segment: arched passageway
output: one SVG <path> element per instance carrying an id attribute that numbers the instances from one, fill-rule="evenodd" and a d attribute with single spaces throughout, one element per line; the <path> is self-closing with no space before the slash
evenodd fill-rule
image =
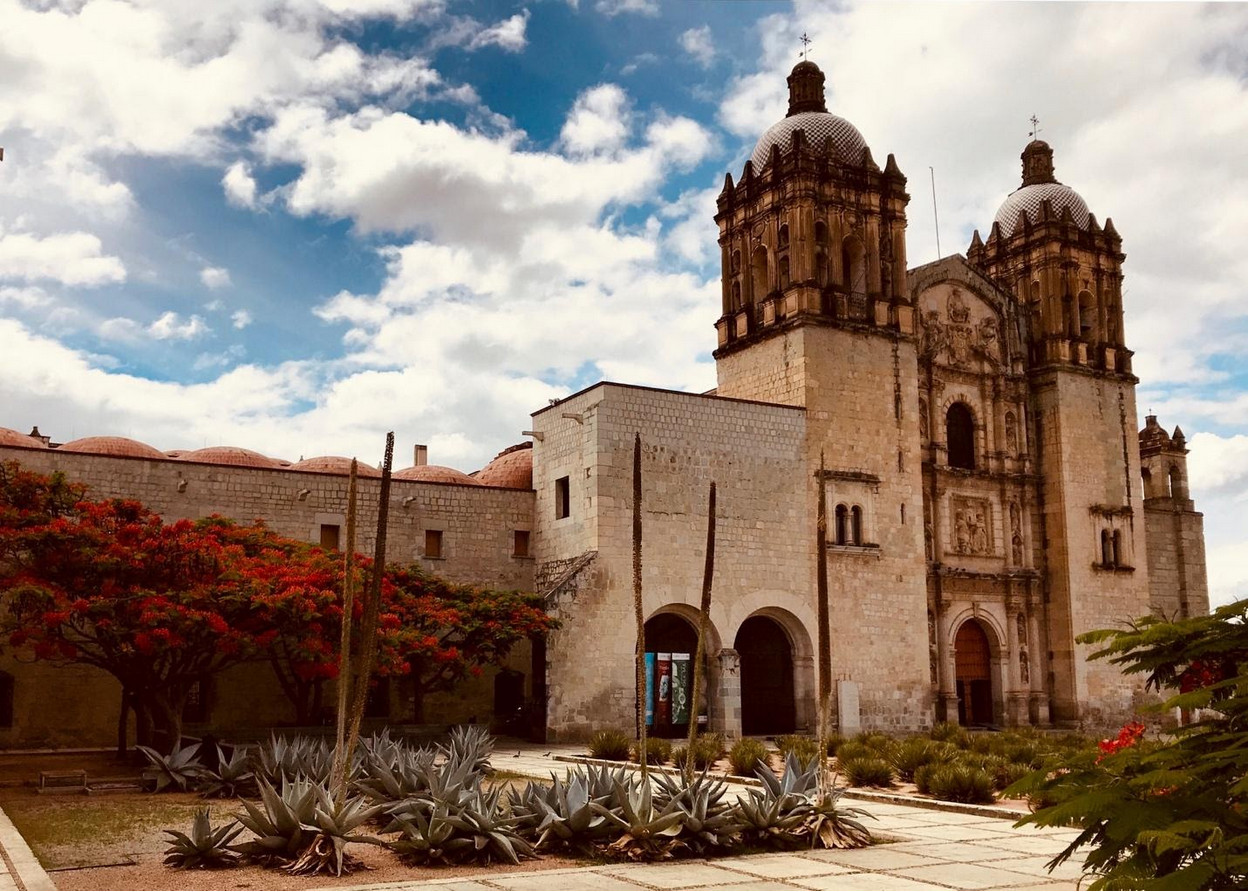
<path id="1" fill-rule="evenodd" d="M 695 626 L 685 618 L 674 613 L 658 613 L 645 623 L 645 640 L 647 657 L 649 733 L 659 737 L 683 737 L 687 735 L 692 709 L 692 661 L 697 647 L 697 632 Z"/>
<path id="2" fill-rule="evenodd" d="M 740 665 L 742 732 L 747 735 L 790 733 L 796 729 L 793 650 L 787 634 L 778 622 L 766 616 L 753 616 L 744 621 L 737 634 L 734 646 L 739 655 Z"/>
<path id="3" fill-rule="evenodd" d="M 965 726 L 991 724 L 994 720 L 990 646 L 987 634 L 978 621 L 970 618 L 959 628 L 955 640 L 955 674 L 959 724 Z"/>

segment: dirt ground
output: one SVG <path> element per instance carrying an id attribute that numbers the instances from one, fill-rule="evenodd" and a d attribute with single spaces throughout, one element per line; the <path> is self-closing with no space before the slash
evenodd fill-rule
<path id="1" fill-rule="evenodd" d="M 355 845 L 349 850 L 364 863 L 364 869 L 347 878 L 290 876 L 280 870 L 249 866 L 211 871 L 180 871 L 162 865 L 167 827 L 187 831 L 195 811 L 208 805 L 214 824 L 226 822 L 240 806 L 236 800 L 203 800 L 197 794 L 165 793 L 157 795 L 128 791 L 39 794 L 36 788 L 39 771 L 87 770 L 88 779 L 130 777 L 137 779 L 140 766 L 103 754 L 0 755 L 0 803 L 60 889 L 169 889 L 173 890 L 256 889 L 293 890 L 370 883 L 435 880 L 440 877 L 496 872 L 500 867 L 455 866 L 426 868 L 405 865 L 389 851 L 371 845 Z M 506 870 L 542 869 L 575 866 L 581 862 L 563 858 L 543 857 Z"/>

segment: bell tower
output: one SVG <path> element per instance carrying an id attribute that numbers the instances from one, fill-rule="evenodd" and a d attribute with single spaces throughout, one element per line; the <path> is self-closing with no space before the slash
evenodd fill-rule
<path id="1" fill-rule="evenodd" d="M 804 472 L 809 480 L 807 504 L 793 507 L 795 520 L 809 522 L 810 600 L 814 616 L 815 569 L 814 524 L 819 487 L 824 487 L 829 513 L 828 573 L 832 616 L 845 635 L 833 635 L 833 675 L 861 692 L 841 727 L 854 728 L 859 710 L 885 724 L 922 727 L 931 721 L 933 700 L 928 674 L 926 606 L 914 314 L 906 280 L 906 179 L 891 154 L 881 171 L 860 132 L 850 122 L 827 111 L 824 74 L 813 62 L 801 61 L 790 73 L 788 114 L 762 134 L 737 183 L 727 174 L 717 207 L 722 263 L 722 314 L 716 323 L 718 395 L 805 407 Z M 888 636 L 869 633 L 876 628 L 889 628 Z"/>
<path id="2" fill-rule="evenodd" d="M 1136 683 L 1105 662 L 1087 659 L 1095 648 L 1074 643 L 1075 636 L 1149 613 L 1150 602 L 1143 501 L 1140 496 L 1140 456 L 1136 428 L 1135 378 L 1123 331 L 1121 238 L 1108 218 L 1102 228 L 1077 192 L 1056 180 L 1052 147 L 1035 138 L 1022 150 L 1022 186 L 1008 196 L 996 214 L 986 243 L 976 230 L 967 253 L 969 263 L 1015 297 L 1023 322 L 1027 351 L 1030 437 L 1036 446 L 1039 487 L 1038 509 L 1044 546 L 1043 580 L 1050 673 L 1047 685 L 1052 718 L 1059 723 L 1111 724 L 1133 711 Z"/>

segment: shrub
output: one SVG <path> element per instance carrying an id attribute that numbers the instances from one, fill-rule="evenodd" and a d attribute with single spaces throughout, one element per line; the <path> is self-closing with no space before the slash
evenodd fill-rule
<path id="1" fill-rule="evenodd" d="M 646 744 L 647 765 L 661 765 L 666 763 L 672 758 L 672 743 L 664 738 L 647 737 Z M 640 742 L 634 741 L 631 746 L 632 761 L 640 762 Z"/>
<path id="2" fill-rule="evenodd" d="M 829 758 L 836 756 L 839 747 L 845 742 L 845 738 L 841 735 L 837 733 L 830 733 L 826 739 L 826 754 Z"/>
<path id="3" fill-rule="evenodd" d="M 925 764 L 918 766 L 913 773 L 913 780 L 919 793 L 925 795 L 932 795 L 930 783 L 931 776 L 934 770 L 938 767 L 940 763 L 929 762 Z"/>
<path id="4" fill-rule="evenodd" d="M 819 753 L 817 740 L 803 735 L 789 734 L 777 736 L 776 740 L 777 746 L 782 757 L 786 758 L 791 752 L 795 755 L 801 765 L 806 765 L 818 758 Z"/>
<path id="5" fill-rule="evenodd" d="M 594 758 L 612 761 L 627 761 L 632 747 L 632 741 L 628 735 L 616 729 L 604 729 L 595 733 L 589 742 L 589 755 Z"/>
<path id="6" fill-rule="evenodd" d="M 1031 772 L 1033 767 L 1025 763 L 1013 762 L 1001 756 L 989 756 L 984 761 L 982 767 L 992 778 L 994 789 L 998 791 L 1002 791 Z"/>
<path id="7" fill-rule="evenodd" d="M 971 803 L 990 803 L 994 802 L 993 785 L 993 778 L 983 769 L 969 763 L 949 763 L 934 766 L 927 780 L 927 785 L 932 796 L 947 801 Z"/>
<path id="8" fill-rule="evenodd" d="M 694 766 L 699 770 L 705 770 L 711 767 L 717 762 L 724 752 L 724 740 L 721 734 L 713 733 L 696 737 L 694 741 L 692 754 Z M 685 759 L 677 759 L 677 765 L 685 764 Z"/>
<path id="9" fill-rule="evenodd" d="M 931 739 L 950 743 L 960 748 L 965 748 L 969 742 L 969 733 L 958 724 L 951 722 L 943 722 L 934 726 L 929 733 Z"/>
<path id="10" fill-rule="evenodd" d="M 842 764 L 846 761 L 860 758 L 877 756 L 877 754 L 871 747 L 857 739 L 853 739 L 842 743 L 838 749 L 836 755 L 838 762 Z"/>
<path id="11" fill-rule="evenodd" d="M 175 830 L 164 830 L 169 837 L 169 847 L 164 851 L 166 865 L 180 869 L 227 867 L 237 863 L 239 857 L 230 849 L 230 843 L 242 830 L 236 820 L 221 826 L 213 826 L 210 820 L 209 809 L 196 810 L 189 835 Z"/>
<path id="12" fill-rule="evenodd" d="M 893 771 L 889 763 L 883 759 L 875 756 L 865 756 L 840 762 L 840 769 L 850 786 L 861 787 L 869 786 L 880 787 L 888 787 L 893 785 Z"/>
<path id="13" fill-rule="evenodd" d="M 747 738 L 742 738 L 736 742 L 729 752 L 729 758 L 732 770 L 735 775 L 752 778 L 760 760 L 766 762 L 769 752 L 765 744 L 759 740 Z"/>
<path id="14" fill-rule="evenodd" d="M 900 778 L 905 781 L 913 781 L 915 772 L 920 767 L 933 762 L 939 761 L 939 752 L 936 742 L 922 737 L 916 737 L 906 740 L 895 747 L 892 754 L 891 763 Z"/>

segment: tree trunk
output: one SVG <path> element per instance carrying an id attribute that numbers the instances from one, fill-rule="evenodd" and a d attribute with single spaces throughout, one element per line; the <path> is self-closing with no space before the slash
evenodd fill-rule
<path id="1" fill-rule="evenodd" d="M 128 719 L 131 706 L 131 695 L 128 688 L 123 687 L 121 698 L 117 728 L 117 756 L 121 759 L 126 758 L 128 751 Z"/>
<path id="2" fill-rule="evenodd" d="M 700 714 L 699 701 L 703 696 L 701 680 L 705 650 L 705 641 L 711 603 L 715 547 L 716 519 L 716 483 L 711 481 L 709 489 L 707 540 L 696 650 L 694 658 L 691 712 L 688 736 L 688 770 L 692 771 L 694 743 Z"/>
<path id="3" fill-rule="evenodd" d="M 817 510 L 817 607 L 818 637 L 818 692 L 819 700 L 817 712 L 819 760 L 819 791 L 823 794 L 827 760 L 826 748 L 828 729 L 828 715 L 831 691 L 830 627 L 826 560 L 827 522 L 824 455 L 821 450 L 819 473 L 817 480 L 818 491 Z"/>
<path id="4" fill-rule="evenodd" d="M 355 552 L 356 546 L 356 516 L 358 485 L 358 461 L 353 457 L 349 472 L 344 563 L 343 604 L 337 689 L 336 737 L 332 778 L 335 801 L 342 802 L 345 796 L 350 755 L 346 749 L 349 708 L 352 684 L 351 642 L 353 630 Z"/>
<path id="5" fill-rule="evenodd" d="M 422 687 L 417 683 L 414 688 L 413 699 L 413 724 L 423 724 L 425 721 L 425 706 L 424 701 L 425 693 Z"/>
<path id="6" fill-rule="evenodd" d="M 636 628 L 635 685 L 637 738 L 639 742 L 639 758 L 643 780 L 647 777 L 647 731 L 645 719 L 646 688 L 645 683 L 645 620 L 642 593 L 642 507 L 641 448 L 640 433 L 635 434 L 633 470 L 633 579 Z"/>

